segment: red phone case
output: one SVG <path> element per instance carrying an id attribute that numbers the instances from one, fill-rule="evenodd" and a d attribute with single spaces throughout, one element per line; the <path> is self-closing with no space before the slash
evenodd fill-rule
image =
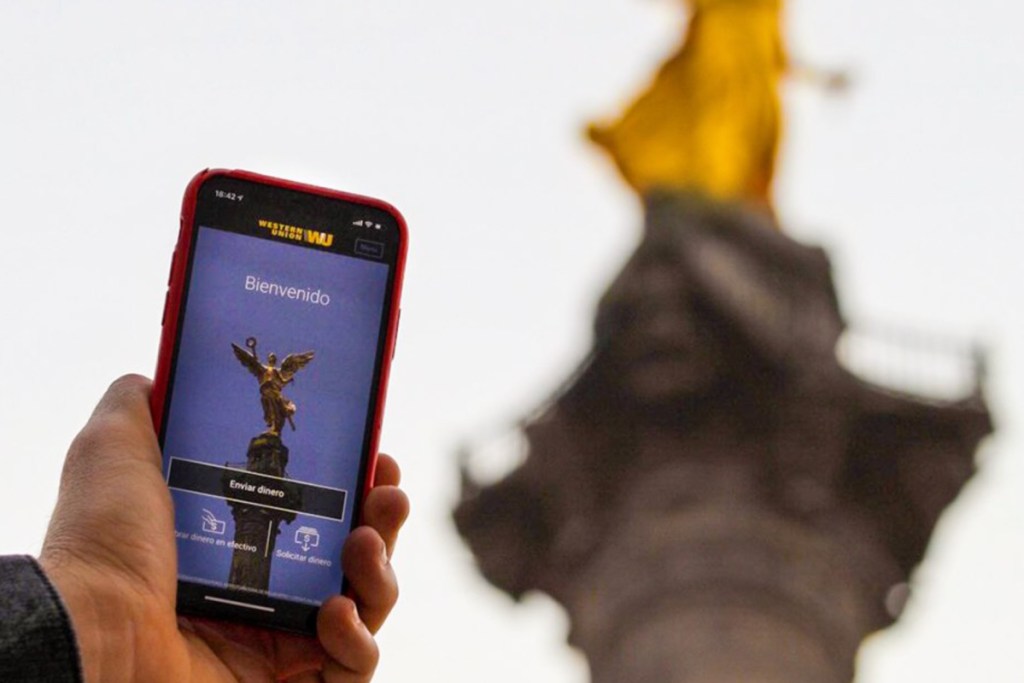
<path id="1" fill-rule="evenodd" d="M 163 315 L 160 347 L 151 398 L 151 410 L 155 428 L 158 434 L 161 430 L 175 344 L 177 336 L 189 254 L 194 231 L 194 216 L 199 190 L 203 183 L 213 177 L 229 177 L 374 207 L 385 211 L 395 218 L 400 234 L 400 244 L 395 266 L 388 323 L 384 343 L 384 356 L 381 362 L 376 403 L 372 408 L 373 416 L 369 455 L 360 501 L 364 500 L 374 481 L 380 432 L 392 359 L 394 355 L 400 315 L 400 301 L 407 249 L 407 227 L 403 217 L 393 206 L 381 200 L 239 170 L 207 169 L 197 174 L 186 188 L 182 207 L 178 240 L 173 254 Z M 356 506 L 353 526 L 359 525 L 360 511 Z"/>

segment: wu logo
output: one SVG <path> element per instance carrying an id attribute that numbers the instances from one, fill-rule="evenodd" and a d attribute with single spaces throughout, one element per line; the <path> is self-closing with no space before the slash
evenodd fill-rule
<path id="1" fill-rule="evenodd" d="M 305 232 L 305 238 L 308 243 L 318 245 L 324 247 L 330 247 L 332 244 L 334 235 L 330 233 L 324 233 L 317 231 L 306 229 Z"/>

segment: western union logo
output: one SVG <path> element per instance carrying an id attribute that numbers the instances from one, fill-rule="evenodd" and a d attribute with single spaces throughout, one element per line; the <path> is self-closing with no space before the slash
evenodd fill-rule
<path id="1" fill-rule="evenodd" d="M 267 220 L 259 218 L 258 225 L 261 229 L 269 231 L 272 236 L 295 241 L 302 242 L 321 247 L 330 247 L 333 243 L 334 234 L 317 231 L 301 227 Z"/>

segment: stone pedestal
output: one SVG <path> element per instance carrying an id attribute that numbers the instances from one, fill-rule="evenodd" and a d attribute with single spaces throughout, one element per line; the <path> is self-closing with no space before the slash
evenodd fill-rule
<path id="1" fill-rule="evenodd" d="M 564 606 L 571 620 L 570 642 L 587 654 L 594 683 L 850 683 L 856 654 L 864 637 L 898 619 L 911 574 L 923 557 L 936 521 L 972 474 L 975 448 L 992 429 L 980 386 L 962 400 L 942 402 L 875 387 L 847 373 L 836 360 L 835 347 L 844 327 L 825 253 L 786 238 L 766 215 L 679 193 L 649 197 L 644 239 L 600 301 L 593 351 L 564 387 L 524 427 L 529 452 L 523 464 L 502 480 L 483 487 L 465 472 L 455 521 L 488 581 L 516 598 L 531 590 L 545 591 Z"/>

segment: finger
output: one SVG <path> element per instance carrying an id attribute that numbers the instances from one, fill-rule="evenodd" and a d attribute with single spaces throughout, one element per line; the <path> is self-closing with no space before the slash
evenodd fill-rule
<path id="1" fill-rule="evenodd" d="M 344 546 L 342 558 L 343 570 L 359 608 L 359 614 L 371 633 L 375 633 L 382 625 L 397 601 L 399 590 L 396 576 L 386 554 L 386 545 L 378 533 L 368 526 L 361 526 L 351 533 Z"/>
<path id="2" fill-rule="evenodd" d="M 328 659 L 321 673 L 321 680 L 324 683 L 367 683 L 372 680 L 373 674 L 369 674 L 353 671 L 343 665 Z"/>
<path id="3" fill-rule="evenodd" d="M 394 486 L 378 486 L 370 491 L 364 503 L 362 519 L 363 524 L 375 530 L 385 543 L 388 557 L 392 557 L 399 532 L 410 512 L 410 506 L 408 498 L 402 490 Z"/>
<path id="4" fill-rule="evenodd" d="M 288 683 L 323 683 L 323 679 L 320 671 L 309 671 L 295 676 L 289 677 L 286 679 Z"/>
<path id="5" fill-rule="evenodd" d="M 322 676 L 325 683 L 364 683 L 370 680 L 376 668 L 379 657 L 377 646 L 367 627 L 361 620 L 355 604 L 352 600 L 343 596 L 335 596 L 326 601 L 319 611 L 317 622 L 318 637 L 328 656 L 322 671 Z"/>
<path id="6" fill-rule="evenodd" d="M 308 671 L 308 672 L 287 678 L 287 683 L 322 683 L 323 679 L 320 671 Z"/>
<path id="7" fill-rule="evenodd" d="M 170 519 L 170 497 L 161 475 L 161 457 L 148 404 L 150 385 L 148 378 L 129 374 L 113 382 L 101 399 L 89 420 L 70 445 L 62 473 L 60 495 L 54 521 L 67 523 L 85 520 L 95 522 L 99 512 L 110 513 L 113 520 L 123 520 L 124 498 L 139 497 L 142 491 L 150 491 L 152 509 L 146 512 L 160 512 L 159 520 Z M 97 495 L 101 492 L 121 492 L 117 495 Z"/>
<path id="8" fill-rule="evenodd" d="M 249 642 L 241 641 L 222 624 L 202 619 L 193 619 L 182 634 L 189 643 L 194 668 L 200 674 L 197 678 L 209 680 L 228 680 L 251 681 L 255 683 L 269 683 L 274 680 L 274 665 L 268 656 L 266 645 L 256 638 Z"/>
<path id="9" fill-rule="evenodd" d="M 126 375 L 113 382 L 99 402 L 88 422 L 75 439 L 69 451 L 69 459 L 84 459 L 93 464 L 101 462 L 143 462 L 160 466 L 160 454 L 149 406 L 150 380 L 137 375 Z"/>
<path id="10" fill-rule="evenodd" d="M 291 680 L 311 672 L 317 676 L 314 680 L 319 680 L 319 671 L 325 658 L 324 650 L 316 639 L 308 636 L 268 630 L 238 623 L 209 619 L 179 617 L 178 624 L 184 634 L 194 634 L 202 638 L 205 643 L 222 661 L 231 666 L 232 670 L 241 671 L 239 661 L 242 657 L 248 664 L 261 663 L 261 670 L 273 671 L 274 678 L 285 678 Z"/>
<path id="11" fill-rule="evenodd" d="M 148 588 L 161 600 L 173 604 L 176 567 L 171 496 L 161 472 L 161 457 L 148 405 L 150 382 L 141 376 L 125 376 L 111 385 L 87 423 L 70 446 L 63 468 L 58 499 L 41 553 L 48 566 L 56 566 L 75 559 L 97 571 L 116 572 L 136 586 Z"/>
<path id="12" fill-rule="evenodd" d="M 274 634 L 274 659 L 277 665 L 278 675 L 287 678 L 305 672 L 313 671 L 318 674 L 326 655 L 321 645 L 315 638 L 293 634 L 278 632 Z"/>
<path id="13" fill-rule="evenodd" d="M 380 486 L 385 485 L 396 486 L 400 483 L 401 475 L 400 469 L 396 461 L 389 454 L 379 453 L 374 478 L 374 486 Z"/>
<path id="14" fill-rule="evenodd" d="M 94 410 L 92 416 L 101 418 L 104 414 L 125 412 L 132 413 L 134 417 L 151 417 L 149 405 L 149 400 L 152 384 L 150 380 L 140 375 L 129 374 L 121 377 L 112 382 Z"/>

